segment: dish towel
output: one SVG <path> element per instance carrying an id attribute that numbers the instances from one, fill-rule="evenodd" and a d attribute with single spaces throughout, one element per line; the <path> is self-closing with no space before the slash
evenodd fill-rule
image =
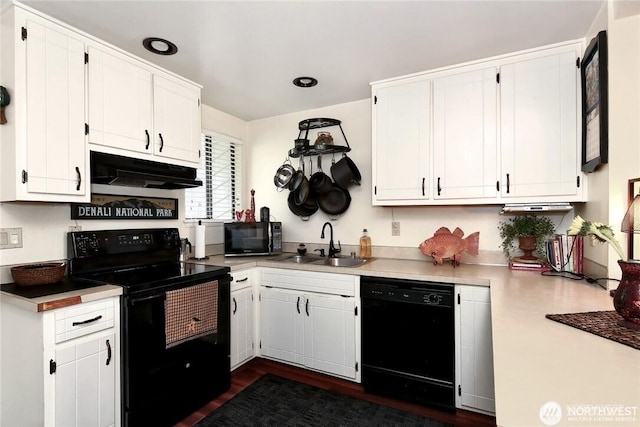
<path id="1" fill-rule="evenodd" d="M 193 339 L 209 334 L 217 332 L 218 304 L 218 280 L 166 292 L 165 307 L 165 325 L 166 349 Z"/>

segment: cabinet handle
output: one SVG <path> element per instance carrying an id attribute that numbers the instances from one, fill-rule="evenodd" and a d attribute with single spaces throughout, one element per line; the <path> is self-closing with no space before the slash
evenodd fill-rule
<path id="1" fill-rule="evenodd" d="M 309 299 L 307 298 L 305 306 L 305 310 L 308 317 L 309 315 Z"/>
<path id="2" fill-rule="evenodd" d="M 442 178 L 438 177 L 437 182 L 437 195 L 440 196 L 441 194 L 441 188 L 440 181 L 441 179 Z"/>
<path id="3" fill-rule="evenodd" d="M 91 323 L 100 320 L 102 317 L 102 315 L 99 315 L 94 318 L 82 321 L 72 323 L 72 326 L 76 326 Z"/>
<path id="4" fill-rule="evenodd" d="M 237 311 L 237 303 L 235 297 L 232 298 L 234 305 L 233 314 L 235 315 Z"/>
<path id="5" fill-rule="evenodd" d="M 499 192 L 500 190 L 499 180 L 497 181 L 496 182 L 496 191 Z"/>
<path id="6" fill-rule="evenodd" d="M 159 151 L 162 152 L 164 143 L 163 138 L 161 133 L 159 133 L 160 143 L 160 147 Z"/>
<path id="7" fill-rule="evenodd" d="M 508 172 L 506 175 L 506 186 L 507 184 L 506 193 L 509 194 L 510 192 L 510 176 Z"/>
<path id="8" fill-rule="evenodd" d="M 297 300 L 297 311 L 299 315 L 300 313 L 300 309 L 299 305 L 300 301 L 300 297 L 298 297 Z"/>
<path id="9" fill-rule="evenodd" d="M 248 277 L 245 277 L 245 278 L 237 280 L 236 279 L 236 283 L 239 283 L 244 282 L 248 280 Z"/>
<path id="10" fill-rule="evenodd" d="M 110 343 L 108 339 L 106 340 L 107 354 L 106 366 L 108 366 L 110 363 L 112 356 L 112 351 Z"/>
<path id="11" fill-rule="evenodd" d="M 425 179 L 423 176 L 422 181 L 422 196 L 425 196 Z"/>
<path id="12" fill-rule="evenodd" d="M 76 189 L 78 191 L 80 191 L 81 184 L 82 182 L 82 178 L 81 173 L 79 167 L 74 168 L 76 169 L 77 177 L 78 177 Z"/>
<path id="13" fill-rule="evenodd" d="M 147 150 L 149 149 L 150 141 L 150 137 L 149 133 L 147 129 L 145 129 L 146 139 L 147 142 L 146 143 L 145 149 Z"/>

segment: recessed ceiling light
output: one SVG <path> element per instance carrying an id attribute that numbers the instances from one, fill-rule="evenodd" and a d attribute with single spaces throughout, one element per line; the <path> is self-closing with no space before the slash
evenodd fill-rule
<path id="1" fill-rule="evenodd" d="M 154 37 L 150 37 L 143 40 L 143 46 L 148 50 L 153 53 L 161 55 L 171 55 L 175 54 L 178 50 L 177 46 L 173 43 L 167 40 L 160 38 Z"/>
<path id="2" fill-rule="evenodd" d="M 305 88 L 308 87 L 312 87 L 318 84 L 318 80 L 312 77 L 298 77 L 293 80 L 293 84 L 296 86 Z"/>

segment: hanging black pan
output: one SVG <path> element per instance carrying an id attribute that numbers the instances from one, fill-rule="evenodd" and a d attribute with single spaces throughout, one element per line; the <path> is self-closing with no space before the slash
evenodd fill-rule
<path id="1" fill-rule="evenodd" d="M 318 198 L 318 204 L 320 209 L 324 212 L 330 215 L 339 215 L 345 212 L 349 208 L 351 201 L 351 197 L 348 190 L 342 188 L 334 183 L 329 191 Z"/>
<path id="2" fill-rule="evenodd" d="M 314 214 L 318 209 L 318 205 L 314 197 L 308 197 L 304 204 L 298 205 L 295 201 L 295 192 L 290 192 L 288 199 L 288 206 L 291 212 L 300 217 L 308 217 Z"/>

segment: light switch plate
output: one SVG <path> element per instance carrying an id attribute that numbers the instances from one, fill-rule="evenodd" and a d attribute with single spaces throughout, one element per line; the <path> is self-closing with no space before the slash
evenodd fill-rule
<path id="1" fill-rule="evenodd" d="M 22 228 L 2 228 L 0 231 L 0 249 L 22 248 Z"/>

